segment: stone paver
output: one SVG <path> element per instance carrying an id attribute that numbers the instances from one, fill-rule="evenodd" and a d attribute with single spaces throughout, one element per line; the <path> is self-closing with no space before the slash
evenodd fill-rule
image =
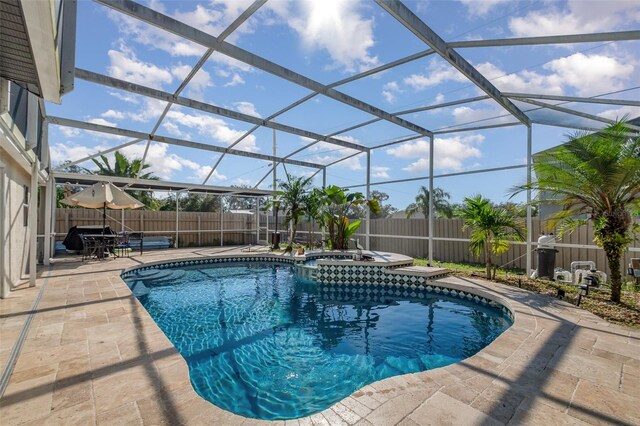
<path id="1" fill-rule="evenodd" d="M 147 424 L 276 425 L 380 425 L 537 424 L 552 425 L 617 424 L 640 424 L 637 407 L 640 396 L 640 331 L 616 326 L 562 301 L 485 281 L 448 277 L 437 281 L 439 285 L 480 294 L 508 305 L 516 315 L 514 325 L 479 353 L 459 363 L 439 369 L 386 379 L 366 386 L 328 409 L 308 417 L 289 421 L 267 422 L 248 419 L 220 409 L 199 397 L 191 387 L 186 363 L 118 276 L 122 270 L 142 264 L 177 259 L 246 253 L 240 248 L 217 248 L 165 250 L 114 260 L 81 262 L 65 258 L 57 260 L 51 270 L 41 269 L 37 287 L 17 290 L 0 303 L 0 366 L 4 367 L 38 292 L 46 278 L 47 284 L 5 393 L 0 402 L 0 418 L 3 426 L 23 424 L 134 425 Z"/>

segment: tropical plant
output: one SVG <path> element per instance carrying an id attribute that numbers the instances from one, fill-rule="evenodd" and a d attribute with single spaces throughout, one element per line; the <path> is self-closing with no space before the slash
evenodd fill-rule
<path id="1" fill-rule="evenodd" d="M 113 167 L 110 163 L 108 157 L 101 155 L 99 159 L 91 159 L 99 169 L 92 173 L 105 176 L 113 176 L 144 179 L 151 180 L 158 180 L 159 178 L 150 172 L 142 173 L 145 169 L 150 167 L 149 163 L 143 165 L 141 159 L 130 160 L 124 155 L 116 150 Z M 137 191 L 127 190 L 132 196 L 144 204 L 147 209 L 152 210 L 157 210 L 159 206 L 158 200 L 153 197 L 153 193 L 148 191 Z"/>
<path id="2" fill-rule="evenodd" d="M 530 185 L 522 185 L 515 188 L 515 193 L 531 189 L 546 197 L 538 202 L 556 203 L 563 208 L 548 221 L 551 227 L 559 226 L 561 235 L 591 221 L 594 227 L 594 243 L 603 248 L 610 269 L 611 291 L 611 301 L 620 302 L 622 279 L 620 263 L 623 253 L 633 240 L 635 231 L 632 218 L 640 212 L 640 138 L 631 131 L 624 119 L 596 133 L 579 132 L 569 136 L 565 144 L 539 154 L 534 166 L 536 178 Z M 586 215 L 586 219 L 579 218 Z"/>
<path id="3" fill-rule="evenodd" d="M 440 188 L 433 188 L 433 206 L 436 217 L 442 217 L 451 218 L 453 215 L 453 209 L 448 201 L 450 197 L 449 193 Z M 419 212 L 423 214 L 426 219 L 429 215 L 429 201 L 430 195 L 429 191 L 425 186 L 421 186 L 418 194 L 415 198 L 415 202 L 408 205 L 405 211 L 408 218 Z"/>
<path id="4" fill-rule="evenodd" d="M 463 230 L 470 229 L 471 242 L 469 248 L 475 255 L 483 254 L 486 266 L 486 278 L 491 279 L 492 263 L 492 255 L 505 253 L 510 248 L 509 240 L 523 241 L 523 225 L 520 219 L 513 216 L 509 210 L 495 206 L 487 199 L 479 195 L 471 197 L 465 198 L 461 207 L 455 211 L 455 215 L 463 220 Z"/>
<path id="5" fill-rule="evenodd" d="M 291 252 L 293 249 L 293 243 L 295 239 L 298 225 L 304 213 L 304 205 L 311 181 L 312 177 L 305 178 L 292 176 L 287 174 L 287 181 L 279 181 L 279 190 L 276 195 L 279 204 L 279 208 L 282 208 L 285 216 L 285 222 L 289 227 L 289 242 L 284 252 Z"/>
<path id="6" fill-rule="evenodd" d="M 308 243 L 309 248 L 313 248 L 315 239 L 314 236 L 314 227 L 317 222 L 322 228 L 324 225 L 324 217 L 322 214 L 321 204 L 322 196 L 322 190 L 315 188 L 307 194 L 303 203 L 303 209 L 304 215 L 307 219 L 310 225 L 310 229 Z"/>
<path id="7" fill-rule="evenodd" d="M 350 238 L 357 230 L 361 224 L 361 220 L 350 221 L 348 215 L 353 206 L 357 206 L 366 205 L 374 214 L 378 214 L 380 210 L 378 200 L 374 199 L 367 200 L 363 194 L 358 192 L 350 193 L 340 187 L 333 185 L 324 189 L 320 203 L 325 223 L 328 233 L 328 244 L 331 249 L 343 250 L 348 248 L 348 243 Z"/>

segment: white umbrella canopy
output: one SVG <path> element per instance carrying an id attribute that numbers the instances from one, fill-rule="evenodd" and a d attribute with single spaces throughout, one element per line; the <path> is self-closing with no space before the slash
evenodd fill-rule
<path id="1" fill-rule="evenodd" d="M 126 209 L 133 209 L 142 207 L 145 205 L 132 197 L 116 186 L 109 182 L 98 182 L 91 186 L 62 200 L 61 202 L 68 205 L 85 207 L 90 208 L 95 208 Z"/>
<path id="2" fill-rule="evenodd" d="M 103 208 L 103 229 L 102 233 L 104 236 L 104 230 L 106 223 L 106 208 L 115 209 L 133 209 L 142 207 L 145 205 L 127 194 L 122 190 L 109 182 L 99 182 L 79 192 L 67 197 L 60 202 L 73 206 L 79 206 L 89 208 Z"/>

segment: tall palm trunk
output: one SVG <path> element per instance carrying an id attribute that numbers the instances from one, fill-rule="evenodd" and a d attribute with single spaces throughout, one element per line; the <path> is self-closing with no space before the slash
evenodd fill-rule
<path id="1" fill-rule="evenodd" d="M 486 266 L 486 277 L 489 281 L 491 278 L 491 256 L 490 243 L 487 238 L 484 243 L 484 251 Z"/>
<path id="2" fill-rule="evenodd" d="M 611 252 L 607 251 L 605 252 L 608 264 L 610 269 L 611 291 L 611 300 L 615 302 L 620 302 L 621 298 L 621 288 L 622 280 L 620 264 L 621 262 L 621 256 L 619 250 L 615 250 Z"/>

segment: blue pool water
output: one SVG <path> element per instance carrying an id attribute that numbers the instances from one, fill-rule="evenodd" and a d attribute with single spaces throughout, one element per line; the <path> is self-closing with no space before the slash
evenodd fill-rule
<path id="1" fill-rule="evenodd" d="M 201 396 L 220 407 L 244 416 L 263 419 L 291 419 L 321 411 L 367 384 L 387 377 L 445 366 L 471 356 L 488 344 L 511 325 L 510 319 L 499 309 L 421 290 L 410 297 L 395 296 L 397 289 L 378 286 L 324 286 L 297 280 L 291 265 L 268 263 L 227 263 L 135 272 L 125 279 L 141 302 L 189 364 L 192 385 Z"/>

